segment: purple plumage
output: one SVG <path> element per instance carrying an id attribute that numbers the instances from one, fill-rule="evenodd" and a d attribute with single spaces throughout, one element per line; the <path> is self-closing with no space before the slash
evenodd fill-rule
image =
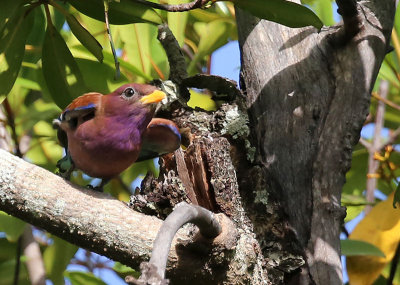
<path id="1" fill-rule="evenodd" d="M 152 119 L 156 104 L 164 98 L 165 94 L 154 86 L 141 84 L 126 84 L 106 96 L 99 93 L 89 93 L 76 98 L 64 111 L 60 117 L 60 132 L 65 132 L 67 137 L 67 148 L 76 167 L 91 176 L 108 179 L 117 175 L 127 168 L 140 157 L 144 159 L 154 157 L 168 152 L 172 152 L 180 146 L 180 137 L 178 129 L 174 123 L 165 119 Z M 143 146 L 143 154 L 141 154 L 142 142 L 150 144 L 153 153 L 149 154 L 147 146 Z M 157 120 L 162 124 L 170 127 L 154 128 L 157 124 Z"/>

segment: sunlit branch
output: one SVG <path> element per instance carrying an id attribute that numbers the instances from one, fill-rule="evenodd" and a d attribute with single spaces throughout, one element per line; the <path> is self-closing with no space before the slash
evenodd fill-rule
<path id="1" fill-rule="evenodd" d="M 376 172 L 379 166 L 379 162 L 375 160 L 374 156 L 375 152 L 379 151 L 380 143 L 382 137 L 381 132 L 384 124 L 385 104 L 381 101 L 379 101 L 376 113 L 375 125 L 374 134 L 371 144 L 370 148 L 368 150 L 369 154 L 368 161 L 368 174 L 372 174 Z M 367 178 L 366 193 L 366 198 L 367 202 L 374 202 L 375 199 L 374 194 L 377 182 L 377 178 L 372 177 Z M 389 89 L 389 82 L 382 80 L 380 85 L 379 92 L 381 98 L 386 99 Z M 365 208 L 365 212 L 367 213 L 371 210 L 371 206 L 367 205 Z"/>
<path id="2" fill-rule="evenodd" d="M 400 106 L 389 100 L 380 96 L 378 93 L 374 92 L 372 92 L 372 96 L 378 100 L 383 102 L 387 105 L 395 109 L 400 111 Z"/>
<path id="3" fill-rule="evenodd" d="M 154 242 L 153 248 L 150 261 L 141 265 L 142 274 L 138 281 L 134 284 L 149 284 L 149 280 L 158 280 L 162 284 L 167 284 L 165 278 L 164 280 L 168 256 L 173 238 L 178 230 L 187 223 L 193 223 L 198 227 L 202 236 L 208 239 L 212 239 L 216 237 L 221 233 L 222 229 L 215 215 L 208 210 L 200 206 L 192 205 L 183 202 L 178 204 L 174 210 L 163 223 Z"/>
<path id="4" fill-rule="evenodd" d="M 205 6 L 211 0 L 195 0 L 189 3 L 185 3 L 173 5 L 167 4 L 161 4 L 148 1 L 144 0 L 130 0 L 132 1 L 146 5 L 153 8 L 167 11 L 172 12 L 182 12 L 191 10 Z"/>
<path id="5" fill-rule="evenodd" d="M 370 143 L 366 140 L 361 137 L 359 140 L 359 143 L 362 145 L 368 150 L 371 148 L 371 143 Z"/>

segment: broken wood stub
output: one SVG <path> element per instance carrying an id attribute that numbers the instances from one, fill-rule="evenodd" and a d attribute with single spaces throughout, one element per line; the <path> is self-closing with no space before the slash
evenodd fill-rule
<path id="1" fill-rule="evenodd" d="M 192 238 L 187 241 L 178 240 L 175 249 L 178 255 L 177 267 L 167 269 L 167 277 L 175 284 L 187 284 L 189 281 L 194 284 L 218 284 L 223 280 L 229 280 L 227 284 L 265 284 L 266 278 L 264 269 L 268 266 L 252 228 L 251 220 L 246 216 L 241 200 L 235 167 L 238 162 L 234 149 L 243 155 L 240 159 L 247 159 L 250 148 L 247 138 L 249 133 L 247 123 L 247 114 L 242 113 L 236 103 L 222 105 L 216 112 L 208 112 L 183 108 L 179 108 L 174 111 L 171 119 L 178 125 L 185 138 L 184 147 L 171 154 L 161 157 L 159 161 L 160 167 L 160 173 L 158 179 L 150 174 L 143 179 L 141 194 L 131 197 L 130 206 L 139 211 L 154 214 L 164 219 L 179 202 L 183 201 L 202 206 L 216 213 L 223 213 L 228 217 L 236 231 L 231 248 L 220 249 L 214 244 L 197 236 L 197 230 L 189 224 L 183 228 L 192 229 Z M 191 275 L 186 274 L 189 263 Z"/>
<path id="2" fill-rule="evenodd" d="M 181 108 L 174 112 L 174 120 L 181 129 L 189 129 L 189 144 L 186 149 L 179 149 L 173 154 L 167 155 L 160 158 L 160 174 L 157 180 L 151 174 L 147 175 L 142 183 L 142 192 L 138 195 L 132 197 L 130 205 L 136 210 L 147 213 L 154 211 L 160 217 L 165 217 L 176 204 L 183 201 L 198 205 L 217 213 L 222 212 L 230 217 L 237 216 L 237 205 L 239 194 L 235 169 L 230 153 L 231 145 L 228 139 L 232 137 L 227 128 L 232 129 L 232 123 L 227 123 L 227 118 L 232 109 L 237 110 L 237 105 L 223 105 L 217 112 L 200 112 Z"/>

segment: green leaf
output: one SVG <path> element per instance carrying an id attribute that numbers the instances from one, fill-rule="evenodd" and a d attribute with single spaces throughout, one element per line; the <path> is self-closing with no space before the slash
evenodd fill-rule
<path id="1" fill-rule="evenodd" d="M 0 39 L 0 95 L 7 95 L 14 84 L 19 72 L 25 51 L 25 43 L 32 27 L 34 18 L 32 13 L 26 14 L 26 9 L 20 9 L 5 25 L 1 32 Z"/>
<path id="2" fill-rule="evenodd" d="M 86 15 L 81 13 L 79 13 L 79 22 L 86 27 L 90 28 L 90 32 L 94 35 L 96 39 L 102 46 L 104 50 L 108 50 L 109 46 L 109 40 L 107 36 L 106 37 L 107 33 L 105 23 L 101 21 L 97 20 Z"/>
<path id="3" fill-rule="evenodd" d="M 26 44 L 37 48 L 36 50 L 26 51 L 23 61 L 25 62 L 36 63 L 40 60 L 41 56 L 40 48 L 42 45 L 44 39 L 46 28 L 46 20 L 43 5 L 40 7 L 36 7 L 32 12 L 30 12 L 34 14 L 34 21 L 32 29 L 26 42 Z M 31 70 L 28 70 L 28 72 L 35 73 Z"/>
<path id="4" fill-rule="evenodd" d="M 189 14 L 184 12 L 185 13 L 169 13 L 167 14 L 168 20 L 168 25 L 171 30 L 176 38 L 180 46 L 183 46 L 185 37 L 185 31 L 187 19 Z M 169 3 L 167 4 L 177 4 L 190 2 L 190 0 L 171 0 L 167 2 Z"/>
<path id="5" fill-rule="evenodd" d="M 15 84 L 28 89 L 39 91 L 41 90 L 40 87 L 40 85 L 35 81 L 21 77 L 18 77 L 16 80 Z"/>
<path id="6" fill-rule="evenodd" d="M 102 64 L 98 62 L 90 60 L 84 59 L 76 58 L 76 61 L 79 67 L 82 72 L 86 85 L 87 83 L 88 90 L 93 91 L 99 92 L 105 94 L 116 89 L 122 85 L 130 82 L 123 74 L 115 81 L 114 77 L 115 72 L 113 67 L 104 63 Z M 96 73 L 91 71 L 96 70 Z"/>
<path id="7" fill-rule="evenodd" d="M 42 68 L 45 81 L 48 89 L 54 101 L 59 107 L 63 109 L 75 98 L 83 94 L 86 90 L 84 81 L 78 66 L 75 61 L 65 42 L 59 33 L 55 29 L 53 26 L 49 26 L 47 29 L 43 46 L 42 57 Z"/>
<path id="8" fill-rule="evenodd" d="M 124 265 L 118 262 L 115 262 L 113 267 L 112 269 L 122 278 L 124 278 L 129 275 L 136 277 L 134 278 L 139 278 L 140 274 L 140 272 L 136 271 L 130 267 Z"/>
<path id="9" fill-rule="evenodd" d="M 17 259 L 13 258 L 3 262 L 0 262 L 0 284 L 5 285 L 11 285 L 15 284 L 14 281 L 14 277 L 12 273 L 15 269 L 16 264 L 16 260 Z M 25 264 L 23 262 L 21 265 L 19 276 L 18 285 L 29 285 L 32 283 L 28 281 L 28 276 Z M 22 261 L 25 258 L 21 258 Z M 14 255 L 15 257 L 15 253 L 14 251 Z"/>
<path id="10" fill-rule="evenodd" d="M 122 0 L 119 2 L 109 2 L 109 18 L 110 24 L 120 25 L 134 23 L 144 23 L 161 24 L 162 20 L 155 10 L 145 5 L 131 1 L 127 0 Z M 84 14 L 95 19 L 105 22 L 104 9 L 103 0 L 67 0 L 73 6 L 79 11 Z"/>
<path id="11" fill-rule="evenodd" d="M 67 22 L 72 32 L 75 36 L 82 44 L 84 46 L 97 58 L 99 62 L 103 61 L 102 47 L 98 41 L 79 23 L 73 15 L 69 14 L 66 17 Z"/>
<path id="12" fill-rule="evenodd" d="M 156 34 L 150 38 L 150 51 L 149 58 L 152 66 L 154 65 L 158 68 L 159 72 L 163 75 L 165 80 L 168 76 L 169 72 L 169 65 L 167 56 L 165 51 L 161 44 L 158 40 L 156 36 Z M 154 78 L 161 78 L 162 76 L 157 72 L 155 68 L 151 68 L 151 77 Z"/>
<path id="13" fill-rule="evenodd" d="M 395 13 L 394 26 L 395 29 L 398 35 L 400 32 L 400 13 Z"/>
<path id="14" fill-rule="evenodd" d="M 78 249 L 78 247 L 67 242 L 55 236 L 52 236 L 53 244 L 46 248 L 43 254 L 43 257 L 47 275 L 50 278 L 54 285 L 64 284 L 63 273 Z"/>
<path id="15" fill-rule="evenodd" d="M 191 16 L 198 20 L 198 21 L 207 23 L 218 19 L 221 19 L 221 15 L 217 14 L 218 13 L 213 13 L 206 10 L 200 9 L 194 9 L 196 10 L 192 10 L 189 12 Z"/>
<path id="16" fill-rule="evenodd" d="M 330 0 L 319 0 L 314 2 L 311 6 L 318 16 L 326 26 L 331 26 L 335 24 L 334 17 L 333 19 L 333 14 L 332 1 Z"/>
<path id="17" fill-rule="evenodd" d="M 42 101 L 36 101 L 27 107 L 26 112 L 21 114 L 16 122 L 24 131 L 29 132 L 33 132 L 33 127 L 41 121 L 47 122 L 49 126 L 41 127 L 42 132 L 44 132 L 44 135 L 51 135 L 55 136 L 54 128 L 52 130 L 52 120 L 58 116 L 60 112 L 59 108 L 54 105 L 55 104 L 49 103 L 45 103 Z M 43 122 L 38 125 L 38 126 L 42 126 Z"/>
<path id="18" fill-rule="evenodd" d="M 396 207 L 397 209 L 396 204 L 400 205 L 400 183 L 399 183 L 395 191 L 395 192 L 393 200 L 393 206 L 395 209 Z"/>
<path id="19" fill-rule="evenodd" d="M 150 76 L 144 73 L 133 65 L 126 61 L 121 58 L 119 58 L 120 65 L 121 69 L 127 73 L 129 73 L 132 75 L 138 76 L 143 78 L 148 81 L 151 81 L 152 79 Z M 92 58 L 91 54 L 89 54 L 85 48 L 79 45 L 80 46 L 75 46 L 71 47 L 71 51 L 72 50 L 75 57 L 79 57 L 87 59 L 91 59 Z M 114 60 L 113 56 L 111 52 L 103 51 L 104 59 L 104 64 L 106 64 L 110 66 L 114 66 Z"/>
<path id="20" fill-rule="evenodd" d="M 65 276 L 71 281 L 72 285 L 107 285 L 106 283 L 96 276 L 89 272 L 75 271 L 67 271 L 69 272 L 65 272 Z"/>
<path id="21" fill-rule="evenodd" d="M 64 25 L 65 21 L 65 17 L 61 11 L 51 6 L 49 6 L 49 7 L 51 14 L 52 22 L 55 28 L 58 32 L 60 32 Z M 65 10 L 69 10 L 68 9 L 69 4 L 64 1 L 58 1 L 58 4 L 64 8 Z"/>
<path id="22" fill-rule="evenodd" d="M 203 30 L 201 28 L 201 36 L 198 47 L 198 50 L 193 59 L 190 63 L 188 69 L 188 73 L 191 74 L 195 73 L 195 69 L 196 65 L 204 56 L 209 55 L 215 50 L 220 47 L 227 43 L 230 33 L 234 25 L 232 21 L 224 19 L 220 19 L 208 23 Z"/>
<path id="23" fill-rule="evenodd" d="M 0 238 L 0 248 L 2 249 L 0 252 L 0 263 L 7 260 L 14 258 L 15 258 L 17 243 L 15 242 L 10 242 L 8 239 L 4 238 Z"/>
<path id="24" fill-rule="evenodd" d="M 2 29 L 8 20 L 9 21 L 10 19 L 14 14 L 17 10 L 17 9 L 20 5 L 22 0 L 3 0 L 1 1 L 0 18 L 0 32 Z"/>
<path id="25" fill-rule="evenodd" d="M 366 180 L 368 161 L 368 151 L 364 148 L 360 148 L 353 151 L 352 160 L 352 166 L 350 170 L 346 174 L 346 182 L 343 187 L 343 193 L 350 195 L 358 196 L 362 197 L 362 194 L 366 186 Z"/>
<path id="26" fill-rule="evenodd" d="M 260 18 L 275 22 L 289 27 L 295 28 L 307 26 L 315 26 L 318 30 L 322 28 L 323 24 L 316 14 L 306 7 L 289 1 L 281 0 L 231 0 L 234 4 L 242 9 L 247 11 L 256 16 Z"/>
<path id="27" fill-rule="evenodd" d="M 6 236 L 9 241 L 16 242 L 21 235 L 24 231 L 26 224 L 26 223 L 19 219 L 9 215 L 7 213 L 0 211 L 0 232 L 5 232 Z"/>
<path id="28" fill-rule="evenodd" d="M 389 56 L 386 56 L 384 61 L 383 62 L 379 71 L 378 78 L 383 79 L 389 81 L 392 85 L 397 86 L 399 86 L 399 82 L 394 71 L 390 66 Z"/>
<path id="29" fill-rule="evenodd" d="M 341 249 L 342 255 L 349 256 L 354 256 L 367 255 L 372 256 L 385 257 L 384 253 L 378 248 L 375 246 L 371 244 L 364 241 L 347 239 L 345 240 L 341 240 Z"/>
<path id="30" fill-rule="evenodd" d="M 149 59 L 150 51 L 150 40 L 152 35 L 157 36 L 153 31 L 155 27 L 143 24 L 132 24 L 134 25 L 129 25 L 118 27 L 118 31 L 121 39 L 124 44 L 124 48 L 125 54 L 128 62 L 133 65 L 144 73 L 150 75 L 151 64 Z"/>

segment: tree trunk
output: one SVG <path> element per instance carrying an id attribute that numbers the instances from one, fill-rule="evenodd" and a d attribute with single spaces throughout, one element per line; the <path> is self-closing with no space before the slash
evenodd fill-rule
<path id="1" fill-rule="evenodd" d="M 261 21 L 237 9 L 237 16 L 242 62 L 241 86 L 247 95 L 234 103 L 224 104 L 216 113 L 193 111 L 177 105 L 172 106 L 172 118 L 185 133 L 184 138 L 185 150 L 179 150 L 162 158 L 159 179 L 147 176 L 142 185 L 143 194 L 133 197 L 129 206 L 144 213 L 165 217 L 174 205 L 182 201 L 187 201 L 227 215 L 233 223 L 227 234 L 235 240 L 220 248 L 204 243 L 195 243 L 191 229 L 177 235 L 170 253 L 170 264 L 166 274 L 173 284 L 332 284 L 342 284 L 339 239 L 340 228 L 345 212 L 340 203 L 340 196 L 346 173 L 350 166 L 352 146 L 358 141 L 361 127 L 368 112 L 370 92 L 388 46 L 395 10 L 395 0 L 375 0 L 360 3 L 359 14 L 363 27 L 355 37 L 347 42 L 342 26 L 325 28 L 320 32 L 313 28 L 291 29 L 266 21 Z M 22 161 L 0 152 L 0 209 L 46 229 L 76 244 L 93 250 L 137 268 L 139 261 L 148 259 L 152 242 L 162 221 L 132 211 L 119 202 L 102 194 L 78 189 L 57 178 Z"/>
<path id="2" fill-rule="evenodd" d="M 273 268 L 282 270 L 280 279 L 289 284 L 342 284 L 339 235 L 345 212 L 341 204 L 341 190 L 345 180 L 345 174 L 350 167 L 352 147 L 358 142 L 360 131 L 368 112 L 370 94 L 380 66 L 388 48 L 395 10 L 395 0 L 359 2 L 359 18 L 362 24 L 361 31 L 352 39 L 346 43 L 342 26 L 325 28 L 320 32 L 313 28 L 292 29 L 267 21 L 261 21 L 237 8 L 237 16 L 242 63 L 241 84 L 247 95 L 246 99 L 251 129 L 251 143 L 257 150 L 253 168 L 239 173 L 241 193 L 246 203 L 245 208 L 252 221 L 265 258 L 274 260 Z M 305 262 L 300 271 L 295 269 L 302 264 L 297 260 L 303 257 Z"/>

